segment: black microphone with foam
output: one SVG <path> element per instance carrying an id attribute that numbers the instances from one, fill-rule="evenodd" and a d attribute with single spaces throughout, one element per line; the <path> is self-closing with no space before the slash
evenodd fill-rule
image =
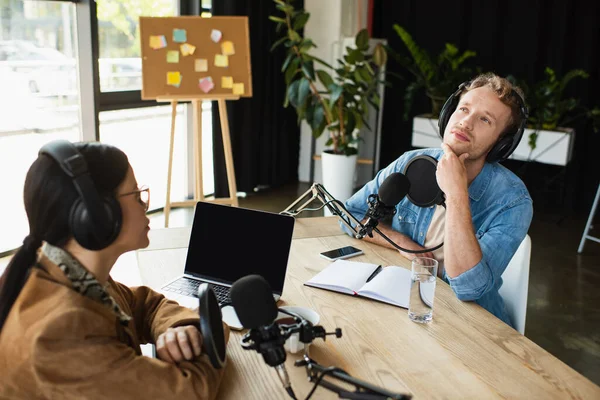
<path id="1" fill-rule="evenodd" d="M 373 237 L 372 231 L 375 230 L 380 236 L 397 249 L 404 252 L 414 254 L 421 254 L 430 252 L 438 249 L 443 246 L 443 242 L 435 247 L 418 250 L 405 249 L 397 244 L 376 228 L 380 220 L 395 214 L 397 205 L 406 195 L 411 193 L 411 187 L 416 186 L 403 174 L 399 172 L 391 173 L 382 183 L 378 194 L 370 194 L 367 200 L 369 208 L 365 216 L 367 220 L 361 227 L 355 237 L 362 240 L 365 236 Z M 419 191 L 412 191 L 412 193 L 420 193 L 424 191 L 420 188 Z M 423 203 L 415 204 L 424 208 Z M 435 199 L 441 196 L 443 204 L 443 193 Z M 417 169 L 414 167 L 412 173 Z M 438 187 L 436 182 L 437 189 L 441 192 Z M 410 197 L 409 200 L 414 201 Z"/>
<path id="2" fill-rule="evenodd" d="M 373 237 L 372 231 L 378 225 L 379 221 L 395 214 L 396 210 L 396 205 L 408 194 L 411 184 L 407 177 L 401 173 L 397 172 L 389 175 L 383 182 L 380 187 L 378 194 L 373 194 L 369 195 L 368 200 L 369 208 L 365 216 L 367 220 L 356 235 L 356 238 L 361 239 L 366 236 Z"/>
<path id="3" fill-rule="evenodd" d="M 250 330 L 242 339 L 242 345 L 244 349 L 255 350 L 261 354 L 268 365 L 276 368 L 280 381 L 290 396 L 295 399 L 295 395 L 291 387 L 289 376 L 285 367 L 286 353 L 284 346 L 285 340 L 291 335 L 292 331 L 282 332 L 281 328 L 275 321 L 278 311 L 270 286 L 264 278 L 258 275 L 249 275 L 237 280 L 231 287 L 230 295 L 234 309 L 243 327 Z"/>

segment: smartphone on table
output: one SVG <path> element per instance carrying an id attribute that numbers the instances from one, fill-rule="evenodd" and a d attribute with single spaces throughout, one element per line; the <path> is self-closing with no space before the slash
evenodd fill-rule
<path id="1" fill-rule="evenodd" d="M 343 247 L 327 251 L 320 253 L 321 257 L 325 258 L 329 260 L 334 261 L 339 259 L 343 259 L 363 254 L 362 250 L 352 246 Z"/>

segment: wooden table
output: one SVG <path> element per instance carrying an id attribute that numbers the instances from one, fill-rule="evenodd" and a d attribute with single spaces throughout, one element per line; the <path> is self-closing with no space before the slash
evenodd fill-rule
<path id="1" fill-rule="evenodd" d="M 449 398 L 454 399 L 518 398 L 529 399 L 571 398 L 576 399 L 600 399 L 600 388 L 549 353 L 474 303 L 459 301 L 446 283 L 438 279 L 433 321 L 425 326 L 408 320 L 406 309 L 367 299 L 360 298 L 302 285 L 309 279 L 331 263 L 320 257 L 318 252 L 346 245 L 353 245 L 364 250 L 365 254 L 352 260 L 410 268 L 410 262 L 395 251 L 354 239 L 342 233 L 335 217 L 297 218 L 281 305 L 297 305 L 310 307 L 320 314 L 320 323 L 329 331 L 342 327 L 343 337 L 339 339 L 329 336 L 327 341 L 316 339 L 310 347 L 310 356 L 321 365 L 340 367 L 355 377 L 395 392 L 412 394 L 415 399 Z M 273 368 L 267 366 L 258 352 L 242 350 L 239 342 L 243 332 L 232 332 L 227 349 L 229 359 L 225 376 L 219 395 L 219 399 L 288 399 Z M 152 230 L 150 247 L 137 252 L 142 282 L 155 289 L 182 272 L 189 238 L 189 227 Z M 288 354 L 286 365 L 295 392 L 299 399 L 304 399 L 314 384 L 307 381 L 304 368 L 294 367 L 293 362 L 301 356 Z M 334 399 L 338 396 L 324 388 L 318 388 L 313 399 Z"/>

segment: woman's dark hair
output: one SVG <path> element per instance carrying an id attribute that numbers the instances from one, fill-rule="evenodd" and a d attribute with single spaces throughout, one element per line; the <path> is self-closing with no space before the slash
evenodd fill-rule
<path id="1" fill-rule="evenodd" d="M 24 202 L 29 224 L 29 234 L 8 265 L 0 279 L 0 332 L 12 307 L 27 279 L 31 268 L 36 262 L 38 249 L 44 240 L 53 246 L 63 246 L 72 236 L 69 226 L 69 214 L 71 207 L 79 196 L 71 178 L 64 173 L 56 161 L 47 155 L 40 155 L 33 163 L 27 173 L 24 186 Z M 117 187 L 124 181 L 129 167 L 127 155 L 117 148 L 106 144 L 81 142 L 73 144 L 86 160 L 91 178 L 100 195 L 115 195 Z"/>

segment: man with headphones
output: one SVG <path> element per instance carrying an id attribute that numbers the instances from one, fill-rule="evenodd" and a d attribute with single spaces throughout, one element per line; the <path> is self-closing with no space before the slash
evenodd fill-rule
<path id="1" fill-rule="evenodd" d="M 406 173 L 407 166 L 417 157 L 426 157 L 436 164 L 435 179 L 446 200 L 435 205 L 414 204 L 407 195 L 396 207 L 396 213 L 388 223 L 379 225 L 380 230 L 401 247 L 422 253 L 400 253 L 407 258 L 418 256 L 432 257 L 439 261 L 439 276 L 448 282 L 459 299 L 465 301 L 475 301 L 502 320 L 512 326 L 503 302 L 498 291 L 502 284 L 502 274 L 527 233 L 533 215 L 532 200 L 523 182 L 513 173 L 498 163 L 507 159 L 519 144 L 524 130 L 528 114 L 521 91 L 507 80 L 492 73 L 486 73 L 460 85 L 445 103 L 439 118 L 439 133 L 443 140 L 442 149 L 424 149 L 407 152 L 381 171 L 345 203 L 347 209 L 359 219 L 368 211 L 366 198 L 371 194 L 376 194 L 385 178 L 395 172 Z M 394 248 L 379 235 L 364 239 L 384 246 Z M 443 247 L 434 251 L 433 247 L 443 242 Z M 341 225 L 347 234 L 353 234 L 349 229 Z M 411 182 L 412 187 L 420 182 Z"/>

